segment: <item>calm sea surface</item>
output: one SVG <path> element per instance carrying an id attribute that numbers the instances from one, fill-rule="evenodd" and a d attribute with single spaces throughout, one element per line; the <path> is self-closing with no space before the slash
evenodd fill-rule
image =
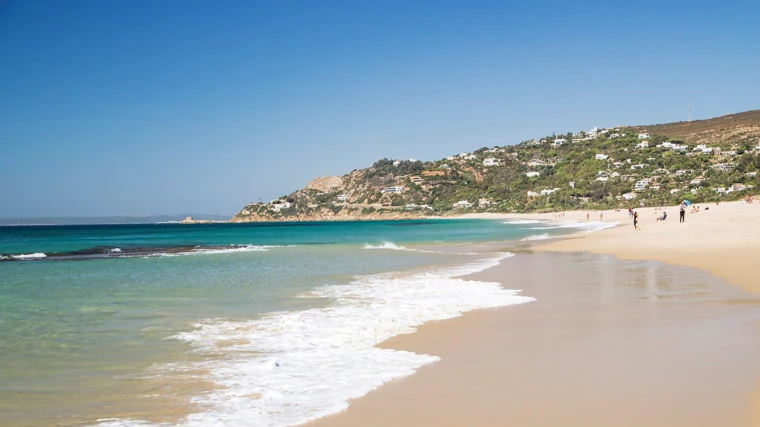
<path id="1" fill-rule="evenodd" d="M 411 373 L 436 357 L 374 348 L 377 343 L 392 336 L 413 331 L 421 322 L 455 316 L 470 309 L 527 302 L 531 299 L 490 283 L 463 281 L 457 277 L 490 267 L 509 254 L 469 250 L 473 243 L 542 238 L 578 231 L 593 225 L 568 223 L 561 226 L 529 221 L 440 220 L 418 221 L 266 224 L 47 226 L 0 227 L 0 426 L 73 425 L 194 425 L 203 426 L 292 425 L 344 409 L 347 399 L 360 396 L 392 378 Z"/>

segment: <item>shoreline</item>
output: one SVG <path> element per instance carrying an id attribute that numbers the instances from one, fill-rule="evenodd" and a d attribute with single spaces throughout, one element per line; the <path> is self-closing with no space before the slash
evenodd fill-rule
<path id="1" fill-rule="evenodd" d="M 615 221 L 622 225 L 590 233 L 583 233 L 531 243 L 532 256 L 571 256 L 584 253 L 613 255 L 617 260 L 612 263 L 657 261 L 663 263 L 665 269 L 691 268 L 705 277 L 716 277 L 733 286 L 724 286 L 724 295 L 742 294 L 725 302 L 757 309 L 758 301 L 744 291 L 760 296 L 760 282 L 754 254 L 760 253 L 760 206 L 735 202 L 709 206 L 710 210 L 686 215 L 686 224 L 678 224 L 677 207 L 665 207 L 671 216 L 664 222 L 655 221 L 654 216 L 663 211 L 655 208 L 638 209 L 642 231 L 635 231 L 628 223 L 628 213 L 624 211 L 602 211 L 606 222 Z M 426 323 L 416 333 L 397 337 L 382 343 L 380 347 L 413 351 L 425 351 L 442 357 L 443 361 L 422 368 L 412 376 L 397 379 L 352 402 L 348 410 L 306 424 L 309 426 L 341 426 L 359 422 L 369 425 L 419 425 L 432 422 L 436 425 L 459 425 L 463 422 L 472 425 L 557 425 L 557 421 L 533 424 L 531 416 L 499 418 L 479 415 L 471 409 L 478 408 L 485 413 L 490 409 L 479 407 L 470 394 L 494 389 L 486 373 L 480 372 L 483 376 L 475 389 L 455 391 L 444 398 L 450 399 L 454 396 L 470 402 L 462 407 L 463 414 L 449 412 L 448 417 L 458 417 L 459 423 L 426 410 L 432 395 L 442 399 L 436 388 L 444 388 L 453 378 L 446 378 L 454 371 L 468 371 L 455 358 L 460 357 L 473 363 L 483 357 L 485 349 L 493 350 L 492 342 L 499 337 L 481 331 L 507 317 L 517 322 L 525 320 L 513 312 L 531 310 L 532 304 L 542 304 L 539 296 L 539 301 L 519 307 L 471 311 L 456 319 Z M 712 420 L 723 425 L 760 425 L 760 385 L 756 363 L 745 363 L 743 374 L 750 373 L 754 386 L 739 394 L 729 386 L 718 396 L 739 405 L 746 403 L 747 420 L 729 419 L 730 410 Z M 586 221 L 586 211 L 572 211 L 559 218 L 554 214 L 471 214 L 458 217 L 465 219 L 531 219 L 556 222 L 567 221 Z M 579 415 L 570 425 L 638 425 L 621 418 L 612 418 L 620 422 L 596 424 Z M 498 266 L 472 276 L 472 280 L 493 279 L 503 267 Z M 382 409 L 402 404 L 401 397 L 418 401 L 416 405 L 406 405 L 405 409 L 388 414 Z M 447 341 L 472 337 L 466 350 L 452 350 Z M 751 323 L 752 333 L 742 338 L 755 343 L 759 323 L 756 316 Z M 679 362 L 674 361 L 664 366 L 663 374 L 679 370 Z M 571 333 L 565 325 L 544 326 L 562 334 Z M 700 332 L 699 314 L 686 324 Z M 684 394 L 694 392 L 685 382 L 682 388 L 670 391 Z M 720 363 L 720 355 L 714 354 L 703 363 Z M 516 356 L 504 352 L 504 364 L 509 365 Z M 534 398 L 540 401 L 545 390 L 533 389 Z M 660 410 L 660 416 L 666 418 L 678 409 L 666 410 Z M 618 332 L 625 335 L 633 326 L 626 323 Z M 516 289 L 508 280 L 498 280 L 505 288 Z M 607 384 L 606 393 L 618 391 L 616 384 Z M 678 423 L 672 420 L 654 425 L 695 425 Z M 618 355 L 622 362 L 630 362 L 631 355 Z M 630 409 L 630 403 L 618 401 L 619 406 Z M 521 295 L 533 296 L 527 288 Z M 498 367 L 495 371 L 501 373 L 507 367 Z M 733 357 L 748 353 L 739 350 Z M 716 388 L 725 381 L 716 379 Z M 658 396 L 667 401 L 674 396 Z M 649 392 L 656 396 L 657 390 L 653 387 Z M 694 372 L 699 372 L 700 366 L 693 366 Z M 604 393 L 595 397 L 603 400 Z"/>

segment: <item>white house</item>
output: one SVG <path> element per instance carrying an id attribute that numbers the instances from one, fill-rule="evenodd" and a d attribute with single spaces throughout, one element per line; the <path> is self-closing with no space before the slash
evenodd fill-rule
<path id="1" fill-rule="evenodd" d="M 603 182 L 607 182 L 609 179 L 609 177 L 605 176 L 600 176 L 595 179 L 597 181 Z"/>
<path id="2" fill-rule="evenodd" d="M 638 134 L 638 139 L 648 139 L 650 136 L 647 132 L 643 132 Z"/>
<path id="3" fill-rule="evenodd" d="M 690 181 L 690 185 L 701 185 L 701 184 L 704 179 L 705 178 L 695 178 Z"/>
<path id="4" fill-rule="evenodd" d="M 401 186 L 396 186 L 394 187 L 388 187 L 381 190 L 381 193 L 394 193 L 398 194 L 403 193 L 405 187 Z"/>
<path id="5" fill-rule="evenodd" d="M 481 206 L 489 206 L 493 204 L 493 203 L 490 199 L 482 198 L 478 200 L 478 205 Z"/>
<path id="6" fill-rule="evenodd" d="M 550 195 L 560 189 L 558 188 L 554 188 L 552 189 L 544 189 L 540 191 L 541 195 Z"/>
<path id="7" fill-rule="evenodd" d="M 747 172 L 746 174 L 747 176 L 751 176 L 752 177 L 757 176 L 757 173 L 759 172 L 754 171 L 752 172 Z"/>
<path id="8" fill-rule="evenodd" d="M 575 182 L 571 181 L 570 183 L 569 181 L 569 185 L 571 188 L 575 188 Z"/>
<path id="9" fill-rule="evenodd" d="M 499 166 L 500 165 L 500 161 L 498 159 L 491 157 L 490 157 L 483 160 L 483 165 L 487 167 L 495 166 Z"/>
<path id="10" fill-rule="evenodd" d="M 399 166 L 401 162 L 400 160 L 396 160 L 393 162 L 393 166 Z"/>
<path id="11" fill-rule="evenodd" d="M 634 164 L 636 165 L 631 165 L 631 170 L 642 169 L 643 169 L 647 166 L 644 164 Z"/>
<path id="12" fill-rule="evenodd" d="M 413 204 L 407 204 L 405 207 L 406 210 L 413 210 L 418 208 L 419 206 L 417 204 L 411 203 Z"/>
<path id="13" fill-rule="evenodd" d="M 338 201 L 342 202 L 346 202 L 347 200 L 347 195 L 345 194 L 341 194 L 337 196 Z"/>
<path id="14" fill-rule="evenodd" d="M 636 182 L 634 187 L 636 192 L 637 191 L 644 191 L 649 185 L 651 181 L 649 178 L 645 178 Z"/>
<path id="15" fill-rule="evenodd" d="M 642 149 L 650 147 L 648 141 L 643 141 L 635 145 L 635 149 L 636 148 Z"/>
<path id="16" fill-rule="evenodd" d="M 735 165 L 733 164 L 717 164 L 712 166 L 712 168 L 720 171 L 727 172 L 733 170 Z"/>
<path id="17" fill-rule="evenodd" d="M 539 193 L 532 191 L 528 191 L 527 194 L 528 197 L 535 197 L 539 196 Z"/>
<path id="18" fill-rule="evenodd" d="M 618 133 L 612 133 L 610 136 L 611 139 L 614 139 L 620 137 L 620 134 Z"/>
<path id="19" fill-rule="evenodd" d="M 564 138 L 557 138 L 553 141 L 553 145 L 555 146 L 559 146 L 564 144 L 568 141 Z"/>
<path id="20" fill-rule="evenodd" d="M 532 172 L 528 172 L 527 171 L 526 176 L 530 178 L 540 176 L 540 172 L 534 171 Z"/>
<path id="21" fill-rule="evenodd" d="M 668 192 L 670 192 L 670 194 L 676 194 L 680 192 L 680 190 L 678 189 L 672 189 Z"/>
<path id="22" fill-rule="evenodd" d="M 461 201 L 460 201 L 453 204 L 453 208 L 457 209 L 460 208 L 470 208 L 474 205 L 473 204 L 465 200 Z"/>
<path id="23" fill-rule="evenodd" d="M 273 212 L 278 212 L 283 209 L 287 209 L 291 207 L 291 203 L 284 200 L 279 199 L 277 200 L 273 200 L 271 203 L 270 210 L 275 211 Z"/>
<path id="24" fill-rule="evenodd" d="M 609 156 L 605 154 L 596 154 L 595 157 L 596 160 L 606 160 Z"/>
<path id="25" fill-rule="evenodd" d="M 660 184 L 652 183 L 654 184 L 650 184 L 648 188 L 651 190 L 658 191 L 662 188 Z"/>
<path id="26" fill-rule="evenodd" d="M 587 132 L 587 135 L 592 138 L 596 138 L 598 135 L 598 129 L 597 127 L 593 127 L 592 129 Z"/>
<path id="27" fill-rule="evenodd" d="M 719 155 L 722 157 L 732 157 L 737 155 L 737 152 L 735 151 L 721 151 Z"/>
<path id="28" fill-rule="evenodd" d="M 626 200 L 631 200 L 636 198 L 637 196 L 637 194 L 635 193 L 626 193 L 621 196 Z"/>

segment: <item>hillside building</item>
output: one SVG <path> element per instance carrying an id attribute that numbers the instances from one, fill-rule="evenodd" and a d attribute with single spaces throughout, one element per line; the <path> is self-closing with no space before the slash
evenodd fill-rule
<path id="1" fill-rule="evenodd" d="M 404 187 L 402 186 L 396 186 L 392 187 L 387 187 L 380 191 L 383 193 L 400 194 L 404 192 Z"/>

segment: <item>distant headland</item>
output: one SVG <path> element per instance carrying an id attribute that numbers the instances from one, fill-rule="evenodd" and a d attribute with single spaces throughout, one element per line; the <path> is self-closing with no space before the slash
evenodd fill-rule
<path id="1" fill-rule="evenodd" d="M 675 204 L 684 198 L 696 203 L 735 200 L 754 194 L 760 181 L 760 109 L 710 119 L 645 126 L 623 126 L 550 135 L 512 145 L 485 147 L 434 161 L 381 159 L 366 169 L 354 170 L 346 175 L 316 178 L 301 189 L 267 203 L 249 203 L 229 221 L 238 222 L 410 219 L 478 212 L 547 212 L 568 210 L 626 208 L 630 206 Z M 200 223 L 190 217 L 188 223 Z"/>

